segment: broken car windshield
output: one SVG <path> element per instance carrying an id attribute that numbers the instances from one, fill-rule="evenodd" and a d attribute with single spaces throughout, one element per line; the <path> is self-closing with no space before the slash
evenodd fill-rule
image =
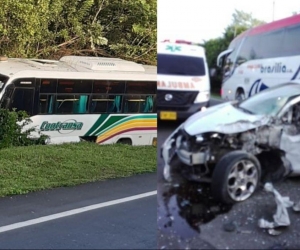
<path id="1" fill-rule="evenodd" d="M 245 110 L 249 113 L 260 115 L 267 115 L 276 116 L 279 111 L 284 107 L 286 103 L 300 95 L 300 88 L 293 85 L 289 85 L 285 86 L 282 86 L 271 89 L 265 90 L 245 100 L 236 106 L 237 108 Z"/>
<path id="2" fill-rule="evenodd" d="M 247 113 L 252 114 L 254 113 L 246 109 L 239 106 L 237 106 L 237 108 Z"/>

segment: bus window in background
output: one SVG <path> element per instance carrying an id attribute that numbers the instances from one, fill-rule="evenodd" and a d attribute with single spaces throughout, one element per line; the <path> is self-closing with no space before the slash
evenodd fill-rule
<path id="1" fill-rule="evenodd" d="M 91 109 L 91 113 L 118 113 L 122 112 L 122 100 L 121 102 L 122 97 L 125 92 L 125 81 L 94 81 L 93 90 Z"/>
<path id="2" fill-rule="evenodd" d="M 127 82 L 126 87 L 126 94 L 124 100 L 124 112 L 127 113 L 133 112 L 136 113 L 152 113 L 153 111 L 153 103 L 154 105 L 153 96 L 156 91 L 156 84 L 153 84 L 153 82 Z"/>
<path id="3" fill-rule="evenodd" d="M 283 38 L 282 47 L 282 52 L 287 56 L 300 55 L 300 44 L 299 40 L 300 36 L 300 25 L 293 25 L 295 26 L 288 27 L 285 29 L 285 33 Z"/>

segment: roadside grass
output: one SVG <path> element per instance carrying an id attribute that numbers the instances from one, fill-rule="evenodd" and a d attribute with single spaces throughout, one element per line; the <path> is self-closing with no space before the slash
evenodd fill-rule
<path id="1" fill-rule="evenodd" d="M 83 142 L 79 143 L 58 145 L 15 147 L 0 150 L 0 197 L 19 194 L 24 194 L 29 192 L 66 186 L 72 186 L 85 183 L 115 178 L 126 177 L 137 174 L 147 173 L 156 171 L 156 147 L 152 146 L 132 146 L 119 144 L 111 145 L 98 145 L 94 143 Z"/>
<path id="2" fill-rule="evenodd" d="M 221 99 L 221 96 L 220 95 L 215 93 L 211 93 L 211 97 L 217 99 Z"/>

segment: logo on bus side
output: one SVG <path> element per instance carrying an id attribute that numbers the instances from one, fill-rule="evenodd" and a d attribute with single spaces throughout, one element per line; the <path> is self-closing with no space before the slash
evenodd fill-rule
<path id="1" fill-rule="evenodd" d="M 70 119 L 63 122 L 49 123 L 48 121 L 44 121 L 41 126 L 40 129 L 42 131 L 56 131 L 62 134 L 67 134 L 72 132 L 76 130 L 81 130 L 83 126 L 83 123 L 81 122 L 77 122 L 77 121 L 73 119 Z"/>
<path id="2" fill-rule="evenodd" d="M 276 63 L 272 66 L 265 66 L 261 65 L 261 73 L 291 73 L 292 71 L 290 68 L 288 71 L 286 65 L 282 65 L 282 63 Z"/>

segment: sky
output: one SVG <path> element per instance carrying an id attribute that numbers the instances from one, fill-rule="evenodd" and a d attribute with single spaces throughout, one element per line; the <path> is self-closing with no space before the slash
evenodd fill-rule
<path id="1" fill-rule="evenodd" d="M 244 11 L 252 14 L 253 17 L 270 23 L 273 19 L 273 1 L 274 3 L 274 20 L 276 20 L 291 16 L 294 11 L 299 13 L 300 9 L 300 0 L 157 0 L 158 30 L 158 40 L 160 41 L 166 39 L 182 39 L 199 42 L 222 36 L 225 27 L 232 22 L 232 15 L 235 9 Z"/>

